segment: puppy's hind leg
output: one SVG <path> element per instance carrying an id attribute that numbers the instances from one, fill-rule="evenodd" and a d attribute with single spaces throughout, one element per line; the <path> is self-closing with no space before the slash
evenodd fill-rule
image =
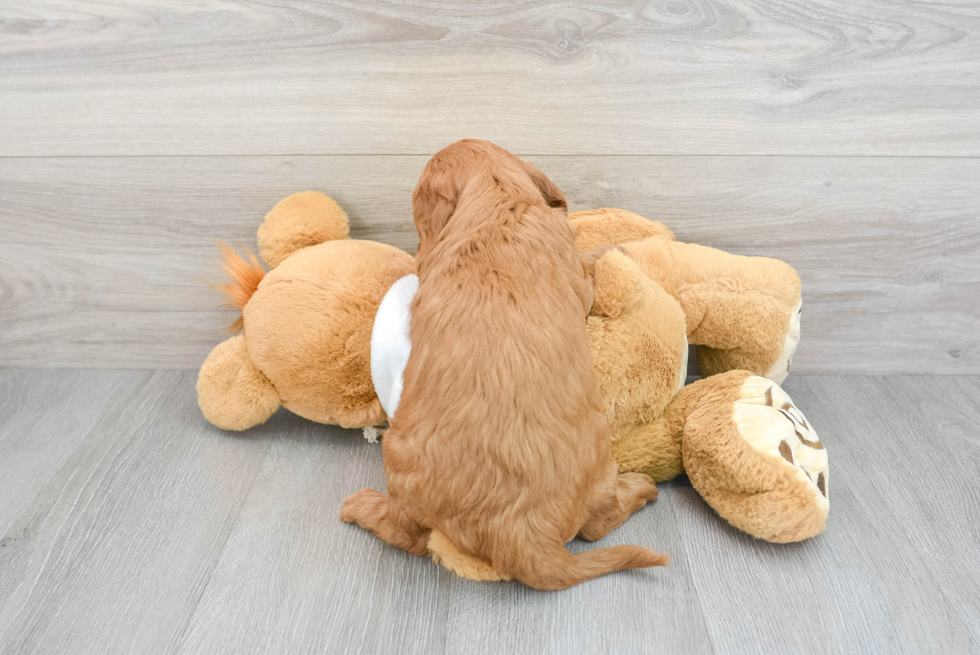
<path id="1" fill-rule="evenodd" d="M 365 488 L 345 498 L 340 513 L 340 519 L 345 522 L 357 524 L 375 536 L 397 547 L 419 556 L 426 556 L 428 552 L 427 545 L 430 531 L 412 519 L 391 500 L 390 496 L 369 488 Z"/>
<path id="2" fill-rule="evenodd" d="M 654 482 L 648 475 L 640 473 L 630 473 L 618 474 L 615 463 L 610 462 L 602 480 L 597 484 L 590 502 L 590 516 L 579 532 L 579 537 L 589 541 L 598 540 L 623 523 L 631 514 L 645 505 L 647 501 L 655 500 L 659 494 Z"/>

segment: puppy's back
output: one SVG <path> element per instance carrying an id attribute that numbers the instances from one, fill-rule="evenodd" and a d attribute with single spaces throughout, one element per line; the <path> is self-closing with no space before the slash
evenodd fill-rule
<path id="1" fill-rule="evenodd" d="M 589 300 L 588 284 L 567 219 L 533 194 L 534 185 L 509 187 L 492 161 L 483 185 L 475 190 L 470 181 L 462 198 L 457 197 L 434 242 L 419 244 L 419 291 L 412 306 L 412 353 L 405 371 L 402 400 L 384 444 L 389 490 L 410 505 L 417 521 L 448 536 L 460 550 L 491 560 L 497 569 L 540 589 L 559 589 L 615 570 L 662 564 L 665 558 L 644 548 L 628 546 L 596 550 L 573 557 L 564 547 L 588 518 L 590 494 L 608 465 L 609 434 L 603 414 L 584 321 Z"/>

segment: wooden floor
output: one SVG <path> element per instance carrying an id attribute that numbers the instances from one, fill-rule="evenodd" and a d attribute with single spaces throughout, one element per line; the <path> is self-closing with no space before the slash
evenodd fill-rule
<path id="1" fill-rule="evenodd" d="M 980 509 L 980 377 L 790 377 L 785 387 L 815 426 L 831 454 L 831 515 L 826 533 L 802 544 L 780 546 L 753 540 L 719 519 L 684 479 L 662 485 L 661 497 L 600 543 L 640 543 L 670 554 L 674 563 L 667 569 L 616 574 L 555 594 L 536 592 L 516 583 L 474 583 L 456 578 L 428 561 L 397 550 L 336 519 L 341 499 L 354 489 L 384 485 L 380 449 L 353 432 L 317 425 L 281 411 L 268 424 L 245 434 L 222 433 L 205 422 L 196 406 L 193 372 L 0 369 L 0 653 L 427 653 L 677 653 L 980 652 L 980 575 L 978 513 Z"/>

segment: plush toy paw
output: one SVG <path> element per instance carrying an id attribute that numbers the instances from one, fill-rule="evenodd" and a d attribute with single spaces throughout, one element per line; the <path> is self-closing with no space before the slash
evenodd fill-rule
<path id="1" fill-rule="evenodd" d="M 692 484 L 718 513 L 736 527 L 762 539 L 780 543 L 795 542 L 814 536 L 824 529 L 829 508 L 829 477 L 827 452 L 812 427 L 787 394 L 771 380 L 740 371 L 719 376 L 717 387 L 707 393 L 696 411 L 691 414 L 684 429 L 684 462 Z"/>
<path id="2" fill-rule="evenodd" d="M 380 438 L 381 438 L 386 430 L 386 428 L 380 428 L 376 426 L 367 426 L 362 428 L 362 435 L 367 442 L 372 443 L 379 443 Z"/>
<path id="3" fill-rule="evenodd" d="M 750 375 L 742 385 L 740 399 L 736 401 L 733 419 L 739 432 L 749 445 L 759 452 L 782 458 L 793 470 L 795 477 L 802 482 L 807 483 L 811 493 L 820 504 L 829 505 L 828 484 L 829 477 L 827 451 L 813 429 L 785 391 L 778 385 L 765 378 Z"/>

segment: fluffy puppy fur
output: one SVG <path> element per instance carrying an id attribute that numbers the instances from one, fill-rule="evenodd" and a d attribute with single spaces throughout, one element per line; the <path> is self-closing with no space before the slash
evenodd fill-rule
<path id="1" fill-rule="evenodd" d="M 576 249 L 563 193 L 539 170 L 489 142 L 464 139 L 437 153 L 425 168 L 413 196 L 414 217 L 420 240 L 417 258 L 420 282 L 411 310 L 412 351 L 406 368 L 400 405 L 382 444 L 389 495 L 367 488 L 345 498 L 340 519 L 355 522 L 387 542 L 418 555 L 426 555 L 430 530 L 437 529 L 462 553 L 489 561 L 495 570 L 542 590 L 562 589 L 617 570 L 663 565 L 667 558 L 640 546 L 614 546 L 571 555 L 563 545 L 577 534 L 590 541 L 601 538 L 658 493 L 650 477 L 636 473 L 619 474 L 609 457 L 610 441 L 583 318 L 593 302 L 589 277 Z"/>

